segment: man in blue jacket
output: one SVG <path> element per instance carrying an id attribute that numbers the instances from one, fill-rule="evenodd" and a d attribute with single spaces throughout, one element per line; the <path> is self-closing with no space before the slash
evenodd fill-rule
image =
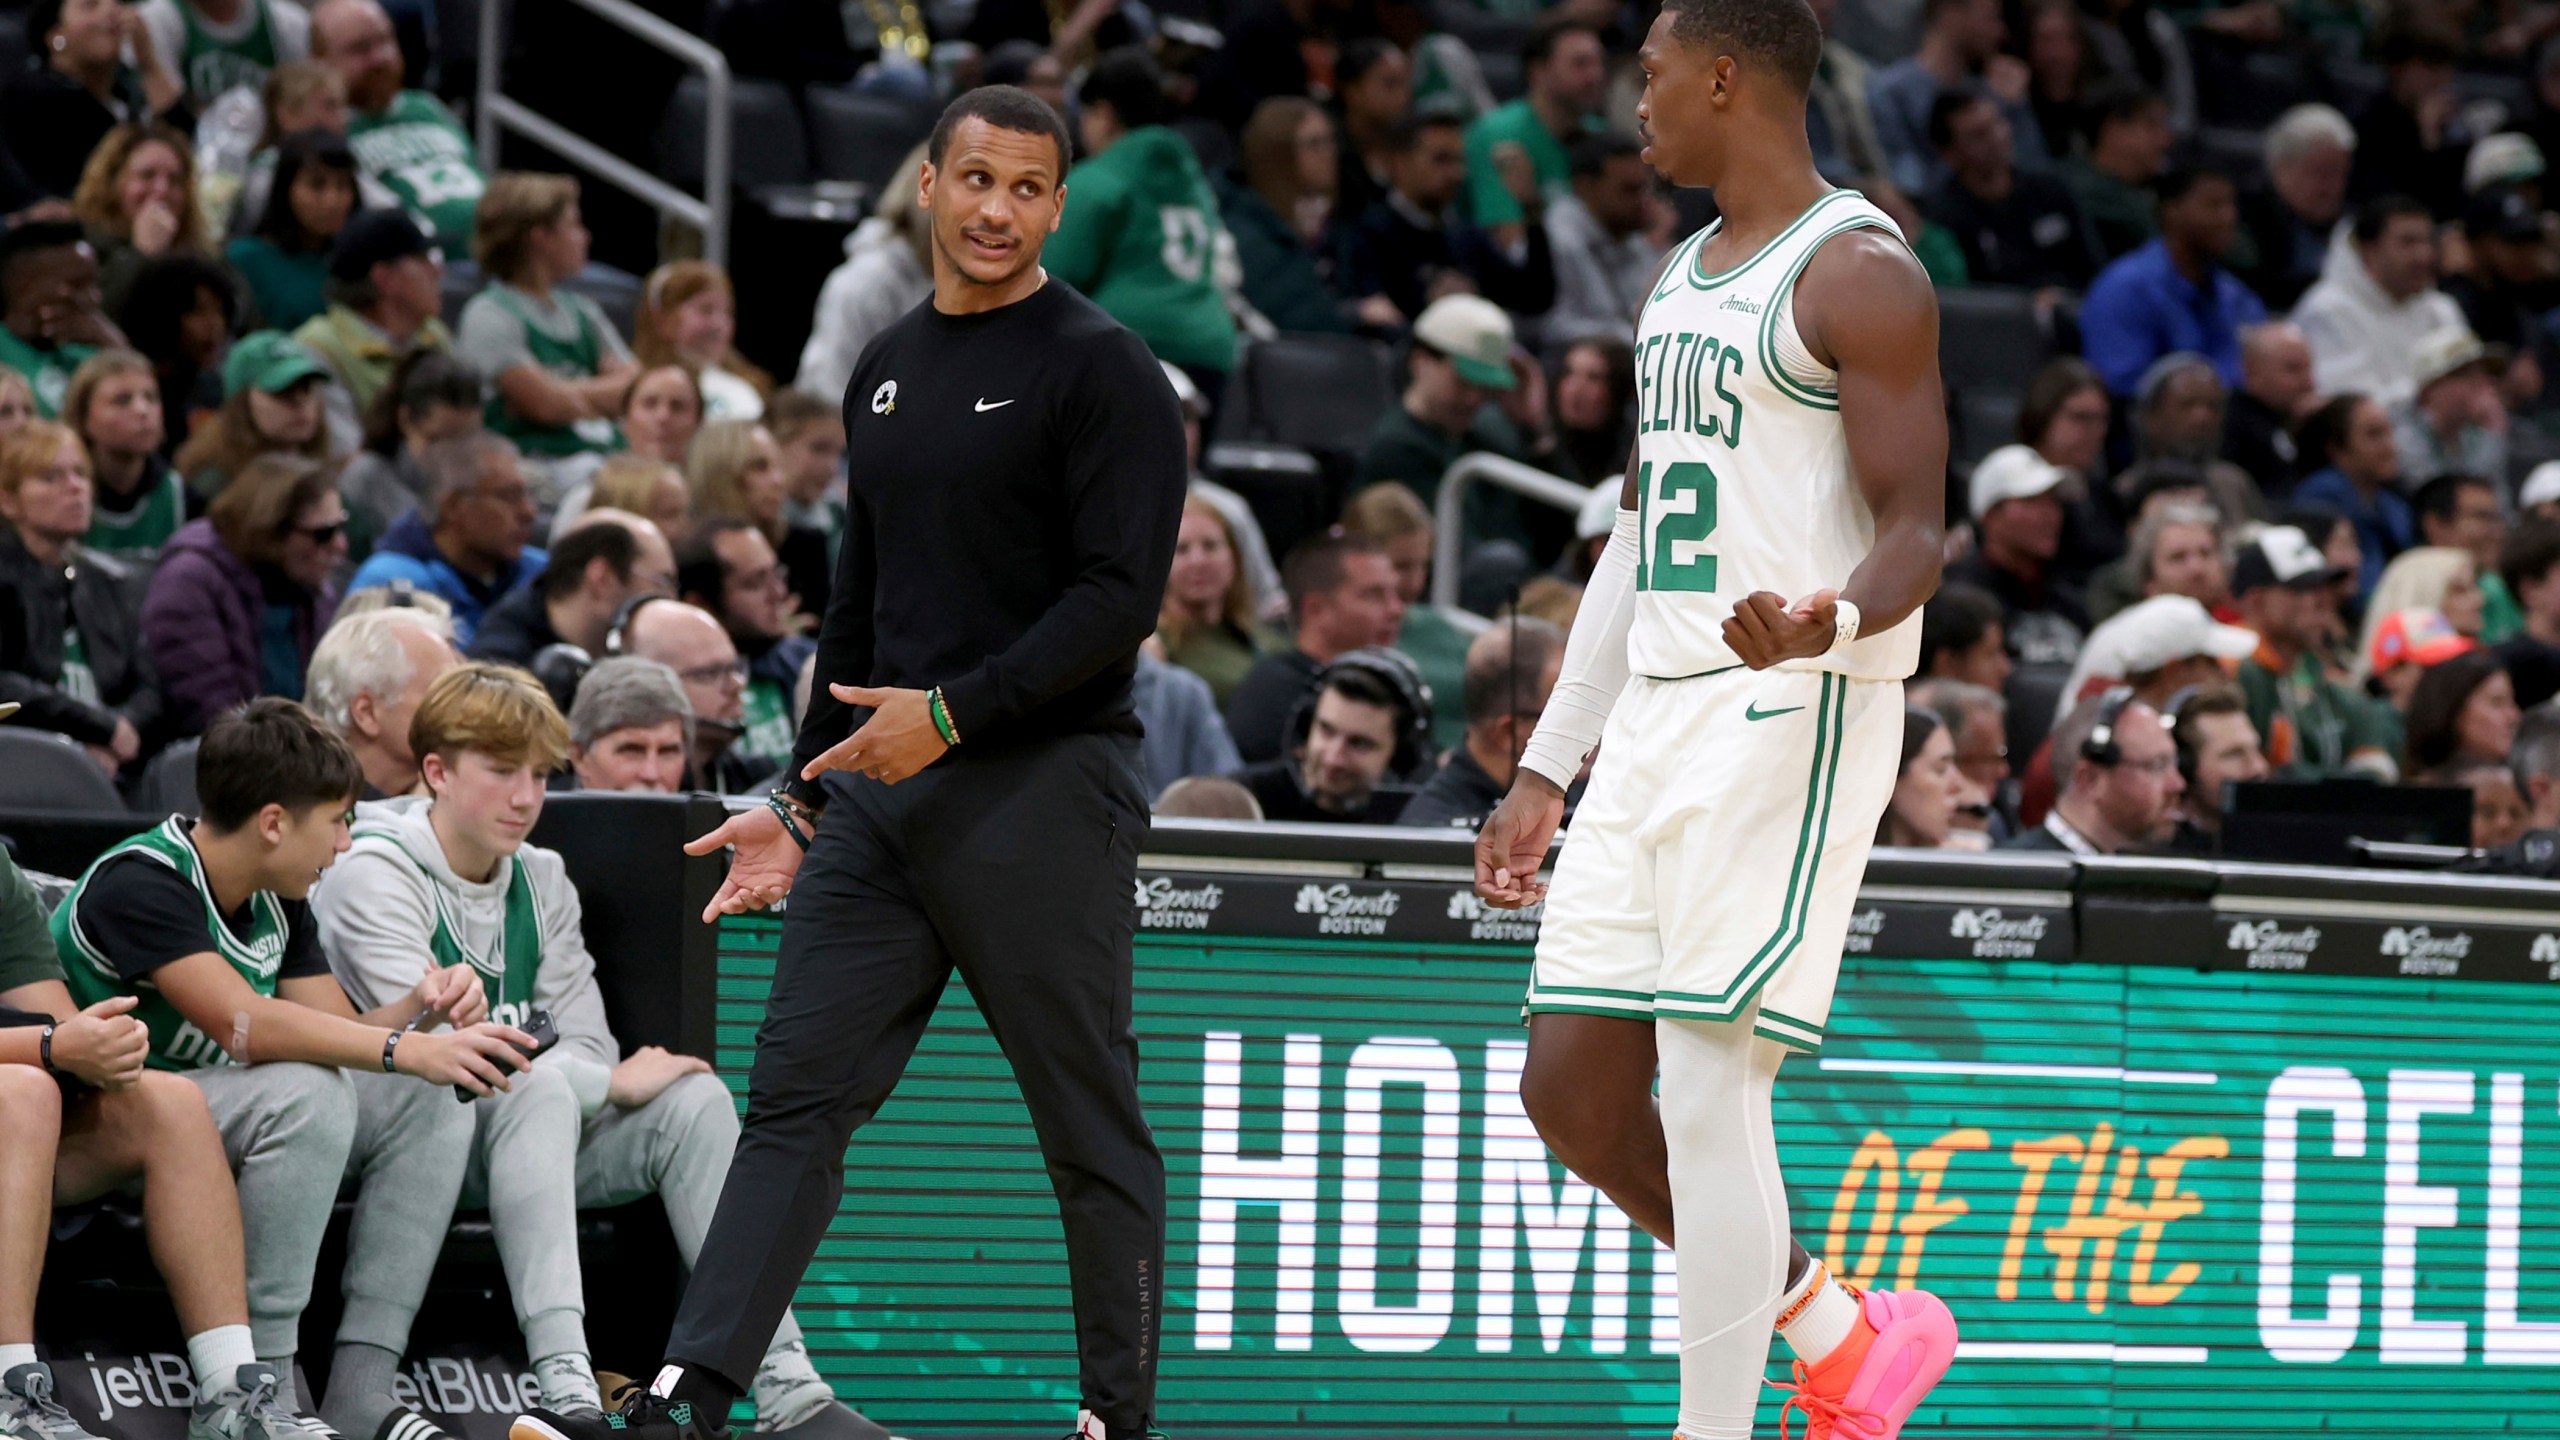
<path id="1" fill-rule="evenodd" d="M 516 448 L 502 437 L 479 432 L 430 445 L 420 460 L 432 484 L 420 509 L 394 523 L 350 581 L 349 592 L 403 580 L 450 603 L 456 643 L 467 648 L 489 606 L 532 583 L 546 568 L 547 553 L 528 544 L 537 515 Z"/>

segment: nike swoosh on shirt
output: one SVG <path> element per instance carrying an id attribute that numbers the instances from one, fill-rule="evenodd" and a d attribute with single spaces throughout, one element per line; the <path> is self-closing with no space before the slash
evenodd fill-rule
<path id="1" fill-rule="evenodd" d="M 988 401 L 982 397 L 976 402 L 975 409 L 976 413 L 983 413 L 1015 403 L 1014 399 L 992 402 Z"/>
<path id="2" fill-rule="evenodd" d="M 1746 705 L 1745 721 L 1758 721 L 1793 713 L 1805 709 L 1803 705 L 1763 711 L 1757 708 L 1756 701 Z"/>

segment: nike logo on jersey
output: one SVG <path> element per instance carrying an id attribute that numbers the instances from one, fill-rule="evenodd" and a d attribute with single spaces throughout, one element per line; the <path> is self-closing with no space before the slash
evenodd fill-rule
<path id="1" fill-rule="evenodd" d="M 975 409 L 976 413 L 982 413 L 1007 406 L 1016 403 L 1014 399 L 990 402 L 982 397 L 976 402 Z"/>
<path id="2" fill-rule="evenodd" d="M 1746 705 L 1745 721 L 1760 721 L 1802 711 L 1806 706 L 1797 706 L 1761 711 L 1755 701 Z"/>

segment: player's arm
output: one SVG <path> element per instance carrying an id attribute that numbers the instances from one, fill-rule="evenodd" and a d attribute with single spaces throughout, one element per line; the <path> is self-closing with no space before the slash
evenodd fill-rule
<path id="1" fill-rule="evenodd" d="M 298 1061 L 360 1071 L 380 1069 L 386 1041 L 399 1032 L 393 1069 L 436 1083 L 462 1085 L 478 1093 L 505 1088 L 507 1072 L 525 1067 L 517 1047 L 533 1049 L 531 1038 L 507 1027 L 483 1026 L 456 1032 L 401 1031 L 385 1019 L 358 1016 L 333 977 L 325 974 L 280 979 L 276 997 L 261 996 L 218 954 L 203 951 L 153 969 L 149 979 L 180 1014 L 242 1063 Z M 382 1018 L 401 1007 L 386 1007 L 373 1015 Z"/>
<path id="2" fill-rule="evenodd" d="M 1873 546 L 1840 588 L 1798 598 L 1755 592 L 1738 602 L 1723 631 L 1736 653 L 1755 669 L 1826 652 L 1836 639 L 1836 602 L 1844 600 L 1858 609 L 1860 635 L 1881 632 L 1910 618 L 1936 589 L 1942 565 L 1947 427 L 1938 367 L 1938 321 L 1934 293 L 1924 272 L 1905 246 L 1874 230 L 1838 236 L 1819 250 L 1798 285 L 1796 319 L 1809 350 L 1838 371 L 1840 407 L 1851 469 L 1876 526 Z"/>
<path id="3" fill-rule="evenodd" d="M 1495 905 L 1510 908 L 1534 903 L 1545 889 L 1535 878 L 1562 817 L 1565 792 L 1596 746 L 1609 713 L 1630 675 L 1627 646 L 1635 595 L 1636 552 L 1641 543 L 1637 504 L 1641 442 L 1630 458 L 1611 535 L 1593 571 L 1573 623 L 1555 685 L 1518 763 L 1510 790 L 1479 832 L 1474 859 L 1477 894 Z"/>

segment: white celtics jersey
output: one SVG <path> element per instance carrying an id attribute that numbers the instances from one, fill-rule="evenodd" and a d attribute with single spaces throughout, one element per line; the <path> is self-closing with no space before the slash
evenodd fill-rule
<path id="1" fill-rule="evenodd" d="M 1707 275 L 1696 261 L 1712 225 L 1677 248 L 1640 317 L 1637 340 L 1639 547 L 1629 655 L 1632 672 L 1670 680 L 1739 664 L 1720 632 L 1735 603 L 1748 593 L 1770 590 L 1791 603 L 1819 589 L 1841 587 L 1872 546 L 1874 522 L 1851 473 L 1833 372 L 1810 357 L 1794 322 L 1794 283 L 1822 242 L 1847 231 L 1872 227 L 1902 238 L 1887 215 L 1853 191 L 1835 189 L 1751 258 L 1723 274 Z M 1914 619 L 1786 668 L 1826 670 L 1873 681 L 1906 678 L 1916 667 L 1920 627 Z"/>

